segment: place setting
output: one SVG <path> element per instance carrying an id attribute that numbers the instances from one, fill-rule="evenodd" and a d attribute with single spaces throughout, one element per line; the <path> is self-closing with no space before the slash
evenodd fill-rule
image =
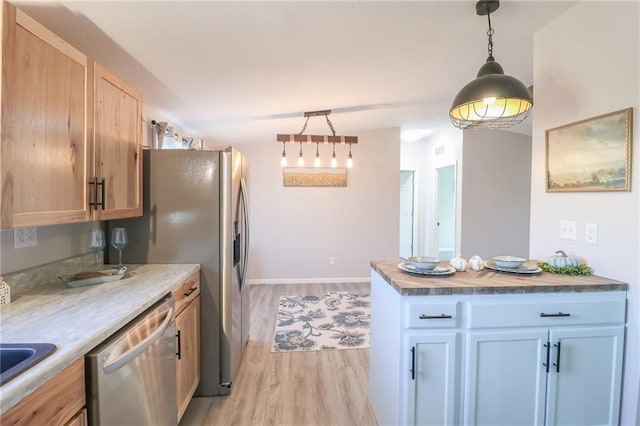
<path id="1" fill-rule="evenodd" d="M 530 262 L 525 258 L 514 256 L 508 256 L 497 256 L 493 257 L 485 263 L 486 268 L 494 271 L 519 274 L 536 274 L 542 272 L 542 270 L 534 261 Z"/>
<path id="2" fill-rule="evenodd" d="M 417 256 L 413 257 L 409 257 L 406 261 L 401 262 L 397 265 L 399 269 L 407 273 L 425 276 L 447 276 L 455 273 L 456 269 L 449 265 L 440 265 L 441 260 L 437 258 L 424 256 Z"/>

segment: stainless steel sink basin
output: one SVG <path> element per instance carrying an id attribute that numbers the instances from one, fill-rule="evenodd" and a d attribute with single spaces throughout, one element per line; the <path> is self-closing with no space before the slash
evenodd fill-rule
<path id="1" fill-rule="evenodd" d="M 30 368 L 52 353 L 56 349 L 55 345 L 48 343 L 6 343 L 0 345 L 0 385 L 4 384 Z"/>

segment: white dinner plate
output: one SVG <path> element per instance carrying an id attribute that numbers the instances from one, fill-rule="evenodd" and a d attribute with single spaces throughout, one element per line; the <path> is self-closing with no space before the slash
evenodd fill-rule
<path id="1" fill-rule="evenodd" d="M 525 262 L 524 264 L 517 268 L 509 268 L 501 267 L 495 264 L 494 260 L 488 260 L 485 264 L 487 268 L 495 271 L 502 272 L 521 274 L 535 274 L 543 271 L 542 269 L 535 264 Z"/>
<path id="2" fill-rule="evenodd" d="M 449 275 L 455 273 L 455 268 L 448 266 L 437 266 L 431 270 L 426 270 L 417 268 L 411 264 L 407 262 L 401 262 L 396 266 L 403 271 L 414 274 L 426 276 L 444 276 Z"/>

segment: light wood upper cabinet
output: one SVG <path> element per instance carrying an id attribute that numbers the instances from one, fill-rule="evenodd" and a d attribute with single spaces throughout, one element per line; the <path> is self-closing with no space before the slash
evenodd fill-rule
<path id="1" fill-rule="evenodd" d="M 2 132 L 0 170 L 0 229 L 133 217 L 142 215 L 142 126 L 142 100 L 138 92 L 11 4 L 3 1 L 2 66 L 2 83 L 1 98 Z"/>
<path id="2" fill-rule="evenodd" d="M 90 114 L 88 90 L 89 62 L 86 56 L 68 44 L 37 22 L 10 4 L 3 2 L 2 96 L 2 131 L 0 177 L 2 192 L 0 211 L 0 227 L 5 228 L 86 221 L 90 219 L 88 183 L 91 151 L 89 138 Z"/>
<path id="3" fill-rule="evenodd" d="M 96 219 L 105 220 L 138 216 L 142 215 L 142 127 L 142 102 L 139 93 L 98 64 L 95 64 L 95 107 L 94 136 L 95 168 L 94 175 L 99 183 L 97 189 L 99 202 L 105 203 L 96 210 Z"/>

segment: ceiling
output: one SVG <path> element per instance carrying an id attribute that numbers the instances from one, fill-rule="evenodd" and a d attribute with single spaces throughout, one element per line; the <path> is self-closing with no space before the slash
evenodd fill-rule
<path id="1" fill-rule="evenodd" d="M 372 129 L 400 126 L 405 139 L 423 136 L 449 126 L 448 109 L 457 91 L 473 78 L 487 56 L 487 18 L 475 14 L 474 1 L 321 1 L 129 1 L 13 2 L 79 49 L 89 54 L 141 92 L 146 106 L 144 118 L 168 121 L 184 130 L 185 136 L 201 137 L 214 144 L 238 145 L 260 142 L 274 142 L 276 133 L 299 133 L 304 123 L 303 112 L 332 109 L 330 118 L 338 134 L 349 135 Z M 571 1 L 513 1 L 504 1 L 492 16 L 494 55 L 507 74 L 515 76 L 528 86 L 533 83 L 533 34 L 575 3 Z M 311 118 L 305 134 L 330 134 L 323 117 Z M 530 118 L 513 130 L 530 134 Z"/>

